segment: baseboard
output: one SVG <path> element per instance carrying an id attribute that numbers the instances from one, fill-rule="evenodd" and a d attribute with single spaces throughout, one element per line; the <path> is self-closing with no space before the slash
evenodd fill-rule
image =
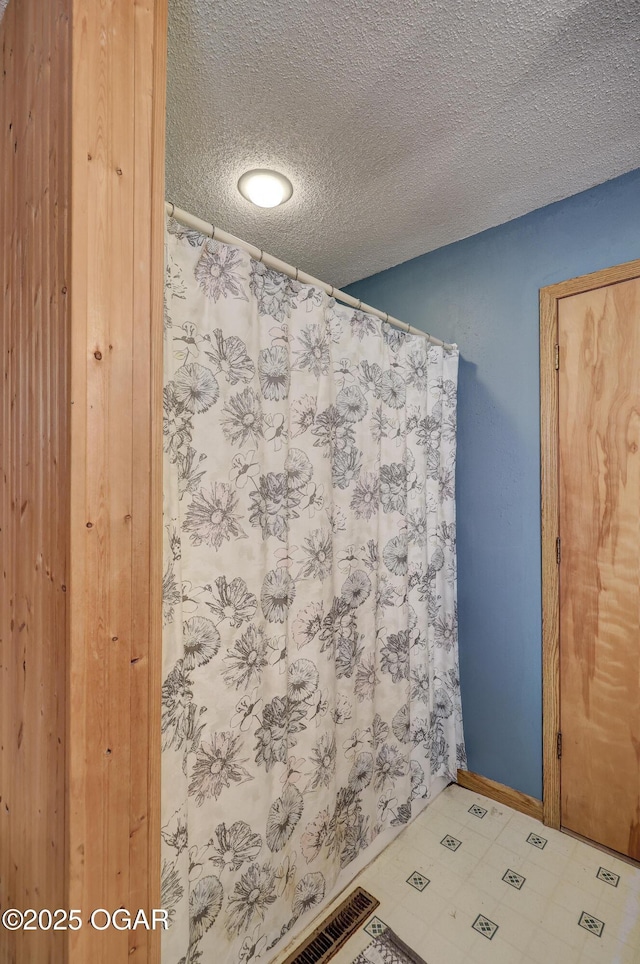
<path id="1" fill-rule="evenodd" d="M 457 784 L 464 788 L 481 794 L 500 803 L 541 821 L 543 820 L 543 805 L 542 801 L 485 777 L 466 770 L 457 770 Z"/>

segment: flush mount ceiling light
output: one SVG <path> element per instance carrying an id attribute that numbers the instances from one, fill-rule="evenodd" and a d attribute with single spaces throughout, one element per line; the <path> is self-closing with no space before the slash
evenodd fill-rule
<path id="1" fill-rule="evenodd" d="M 272 208 L 285 202 L 291 197 L 293 190 L 291 182 L 283 175 L 274 171 L 263 169 L 256 169 L 245 172 L 238 181 L 238 188 L 241 194 L 255 205 L 265 208 Z"/>

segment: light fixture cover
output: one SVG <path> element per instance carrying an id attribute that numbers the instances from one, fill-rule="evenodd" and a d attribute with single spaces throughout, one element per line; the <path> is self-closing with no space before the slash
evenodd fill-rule
<path id="1" fill-rule="evenodd" d="M 291 182 L 283 175 L 275 171 L 264 169 L 254 169 L 243 173 L 238 182 L 238 189 L 245 198 L 260 207 L 269 208 L 277 206 L 285 202 L 291 197 L 293 190 Z"/>

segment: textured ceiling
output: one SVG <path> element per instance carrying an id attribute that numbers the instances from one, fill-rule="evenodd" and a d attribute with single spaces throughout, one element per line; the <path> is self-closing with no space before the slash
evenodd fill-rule
<path id="1" fill-rule="evenodd" d="M 638 90 L 640 77 L 638 0 L 360 0 L 170 0 L 167 157 L 167 195 L 175 203 L 327 281 L 343 285 L 597 184 L 639 166 L 640 120 Z M 245 201 L 235 189 L 240 173 L 263 165 L 284 171 L 294 184 L 294 197 L 281 208 L 261 212 Z"/>
<path id="2" fill-rule="evenodd" d="M 331 283 L 342 285 L 610 179 L 639 165 L 638 60 L 640 25 L 636 0 L 348 0 L 170 0 L 167 196 L 177 204 Z M 294 182 L 294 198 L 279 210 L 259 211 L 237 194 L 236 183 L 243 170 L 262 166 L 280 169 Z"/>

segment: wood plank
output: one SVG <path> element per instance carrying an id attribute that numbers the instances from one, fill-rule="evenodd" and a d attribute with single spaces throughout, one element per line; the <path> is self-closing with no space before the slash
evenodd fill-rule
<path id="1" fill-rule="evenodd" d="M 543 814 L 543 808 L 542 801 L 483 776 L 466 770 L 457 770 L 457 784 L 464 788 L 481 794 L 500 803 L 541 821 Z"/>
<path id="2" fill-rule="evenodd" d="M 159 906 L 159 736 L 161 567 L 158 563 L 158 528 L 161 524 L 158 417 L 162 373 L 157 363 L 162 331 L 162 247 L 158 227 L 163 204 L 165 0 L 116 0 L 97 9 L 89 0 L 74 0 L 73 192 L 72 251 L 73 277 L 85 278 L 74 292 L 72 311 L 72 513 L 71 686 L 78 699 L 72 699 L 70 769 L 70 898 L 74 906 L 143 909 Z M 84 928 L 71 936 L 71 960 L 105 962 L 128 959 L 133 952 L 140 962 L 159 960 L 159 934 L 142 930 L 97 932 Z"/>
<path id="3" fill-rule="evenodd" d="M 10 601 L 12 589 L 10 565 L 11 555 L 11 473 L 8 465 L 11 455 L 11 404 L 10 355 L 12 339 L 11 319 L 11 301 L 12 287 L 9 281 L 11 270 L 9 259 L 11 248 L 11 227 L 13 223 L 13 195 L 11 179 L 12 171 L 13 137 L 10 124 L 14 93 L 13 76 L 13 39 L 15 28 L 15 12 L 11 4 L 0 26 L 0 149 L 2 160 L 0 167 L 0 186 L 3 202 L 0 206 L 0 235 L 2 246 L 0 253 L 2 321 L 0 325 L 0 341 L 2 352 L 2 407 L 0 411 L 0 635 L 0 819 L 0 900 L 4 903 L 11 894 L 10 878 L 11 868 L 10 850 L 6 843 L 11 828 L 10 817 L 6 812 L 7 794 L 12 799 L 12 762 L 5 748 L 13 712 L 13 693 L 10 677 L 13 663 L 7 654 L 8 641 L 12 638 Z M 0 953 L 7 957 L 14 952 L 15 940 L 10 934 L 0 935 Z"/>
<path id="4" fill-rule="evenodd" d="M 559 590 L 556 542 L 559 532 L 557 476 L 558 469 L 557 430 L 558 393 L 555 354 L 557 339 L 557 299 L 547 288 L 540 291 L 540 379 L 541 401 L 541 486 L 542 560 L 542 655 L 543 685 L 543 800 L 545 824 L 556 829 L 560 828 L 560 764 L 557 753 L 557 737 L 560 727 L 559 666 Z"/>
<path id="5" fill-rule="evenodd" d="M 559 337 L 563 358 L 559 378 L 559 453 L 560 533 L 563 545 L 560 586 L 560 652 L 562 756 L 562 825 L 628 856 L 640 859 L 640 648 L 640 514 L 640 279 L 631 279 L 561 299 L 558 316 Z"/>
<path id="6" fill-rule="evenodd" d="M 166 44 L 167 40 L 166 5 L 159 8 L 150 0 L 143 0 L 135 6 L 136 163 L 151 171 L 151 228 L 149 232 L 149 199 L 138 190 L 135 198 L 134 239 L 136 273 L 134 277 L 135 315 L 149 314 L 160 323 L 155 330 L 149 326 L 135 325 L 133 347 L 137 376 L 134 385 L 133 409 L 148 416 L 134 422 L 133 451 L 149 451 L 149 465 L 139 458 L 134 465 L 132 514 L 135 521 L 150 513 L 149 556 L 138 553 L 133 572 L 133 598 L 148 596 L 148 611 L 134 610 L 130 656 L 132 668 L 131 717 L 136 734 L 147 733 L 147 744 L 134 759 L 132 765 L 144 768 L 132 781 L 130 824 L 131 858 L 133 866 L 148 867 L 148 876 L 135 875 L 132 879 L 130 901 L 137 907 L 146 899 L 152 907 L 160 907 L 160 825 L 161 749 L 159 736 L 161 728 L 162 636 L 162 523 L 163 501 L 162 478 L 162 422 L 163 346 L 160 332 L 163 315 L 164 271 L 164 197 Z M 159 960 L 161 933 L 146 935 L 150 959 Z M 133 931 L 129 933 L 129 954 L 140 953 L 141 932 Z M 141 638 L 158 642 L 141 653 L 137 641 Z M 147 40 L 153 32 L 153 47 Z M 133 537 L 137 539 L 139 529 L 134 528 Z"/>
<path id="7" fill-rule="evenodd" d="M 632 278 L 640 276 L 640 259 L 607 268 L 548 286 L 541 290 L 548 296 L 557 300 L 577 294 L 582 293 Z"/>
<path id="8" fill-rule="evenodd" d="M 11 1 L 0 26 L 2 69 L 0 80 L 0 267 L 2 363 L 0 554 L 2 561 L 0 612 L 0 907 L 57 908 L 66 904 L 65 789 L 64 779 L 67 613 L 65 588 L 68 568 L 68 394 L 66 361 L 68 350 L 68 309 L 60 295 L 69 261 L 68 235 L 59 228 L 69 204 L 68 148 L 69 130 L 69 20 L 66 0 L 42 4 L 32 0 Z M 65 933 L 41 930 L 28 934 L 0 929 L 0 960 L 15 962 L 66 961 Z"/>

